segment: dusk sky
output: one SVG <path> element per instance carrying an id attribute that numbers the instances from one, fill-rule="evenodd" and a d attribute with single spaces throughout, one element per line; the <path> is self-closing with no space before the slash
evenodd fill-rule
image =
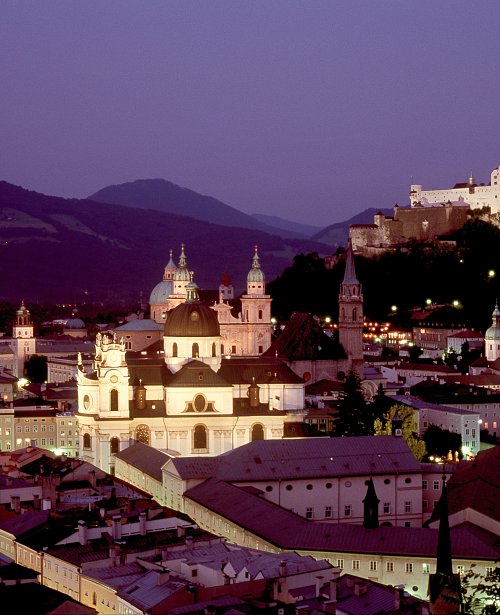
<path id="1" fill-rule="evenodd" d="M 411 182 L 442 189 L 467 180 L 472 167 L 477 182 L 489 182 L 491 170 L 500 164 L 500 4 L 494 0 L 344 1 L 177 1 L 129 0 L 95 2 L 2 0 L 0 7 L 0 135 L 0 179 L 50 195 L 83 198 L 108 185 L 159 177 L 218 199 L 249 214 L 264 213 L 321 226 L 341 221 L 368 207 L 408 205 Z"/>

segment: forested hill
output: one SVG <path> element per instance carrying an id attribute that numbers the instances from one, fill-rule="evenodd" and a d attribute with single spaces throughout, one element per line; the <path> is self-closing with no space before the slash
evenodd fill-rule
<path id="1" fill-rule="evenodd" d="M 154 286 L 162 280 L 164 268 L 169 259 L 169 249 L 173 250 L 174 261 L 178 261 L 182 242 L 185 246 L 188 266 L 195 274 L 194 280 L 201 289 L 217 289 L 226 268 L 238 293 L 246 289 L 246 279 L 257 243 L 262 267 L 268 281 L 281 273 L 297 253 L 316 251 L 325 256 L 332 253 L 332 247 L 307 239 L 293 238 L 286 239 L 255 229 L 221 226 L 185 216 L 84 200 L 66 199 L 45 195 L 0 181 L 0 254 L 3 267 L 0 276 L 0 300 L 51 301 L 55 302 L 112 301 L 139 302 L 140 297 L 147 302 Z"/>
<path id="2" fill-rule="evenodd" d="M 457 300 L 464 316 L 477 330 L 484 330 L 491 325 L 491 317 L 496 299 L 500 297 L 500 229 L 475 218 L 454 234 L 457 247 L 436 243 L 431 246 L 418 243 L 411 243 L 393 253 L 387 252 L 378 259 L 355 258 L 357 276 L 362 285 L 365 313 L 371 319 L 382 323 L 392 311 L 391 306 L 397 306 L 396 319 L 405 311 L 415 306 L 424 306 L 428 298 L 434 303 L 450 304 Z M 297 256 L 293 264 L 268 286 L 268 291 L 273 297 L 273 312 L 285 319 L 293 312 L 310 312 L 320 315 L 330 315 L 335 321 L 338 316 L 338 294 L 345 267 L 345 261 L 341 260 L 332 270 L 325 269 L 323 259 L 313 254 Z M 307 280 L 308 293 L 296 292 L 303 280 Z"/>

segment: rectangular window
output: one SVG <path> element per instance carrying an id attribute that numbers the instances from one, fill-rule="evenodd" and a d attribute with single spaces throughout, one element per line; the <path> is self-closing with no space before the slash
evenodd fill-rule
<path id="1" fill-rule="evenodd" d="M 485 570 L 485 575 L 488 576 L 492 574 L 493 572 L 493 567 L 486 567 Z"/>
<path id="2" fill-rule="evenodd" d="M 352 569 L 355 570 L 359 570 L 360 568 L 360 560 L 353 560 L 352 563 Z"/>
<path id="3" fill-rule="evenodd" d="M 49 430 L 50 432 L 54 432 L 54 425 L 49 425 Z"/>
<path id="4" fill-rule="evenodd" d="M 412 504 L 410 500 L 410 502 L 406 501 L 404 507 L 405 513 L 411 513 L 412 511 Z"/>
<path id="5" fill-rule="evenodd" d="M 344 559 L 337 559 L 337 567 L 343 569 L 344 567 Z"/>
<path id="6" fill-rule="evenodd" d="M 457 565 L 457 574 L 461 576 L 463 575 L 464 571 L 464 566 L 462 565 Z"/>
<path id="7" fill-rule="evenodd" d="M 42 438 L 41 441 L 41 446 L 45 446 L 46 444 L 46 438 Z"/>
<path id="8" fill-rule="evenodd" d="M 313 509 L 312 507 L 308 507 L 307 509 L 306 507 L 306 519 L 312 519 L 314 514 Z"/>
<path id="9" fill-rule="evenodd" d="M 29 433 L 30 431 L 30 427 L 31 426 L 27 425 L 25 427 L 25 432 Z"/>
<path id="10" fill-rule="evenodd" d="M 22 426 L 17 426 L 16 428 L 16 432 L 18 433 L 22 433 Z"/>
<path id="11" fill-rule="evenodd" d="M 440 486 L 440 481 L 434 481 L 433 484 L 433 489 L 435 490 L 439 490 Z"/>
<path id="12" fill-rule="evenodd" d="M 394 570 L 394 563 L 392 562 L 387 562 L 386 565 L 386 571 L 389 572 L 393 572 Z"/>
<path id="13" fill-rule="evenodd" d="M 423 480 L 422 483 L 422 488 L 423 490 L 427 490 L 428 488 L 428 482 L 427 480 Z"/>
<path id="14" fill-rule="evenodd" d="M 426 500 L 422 500 L 422 507 L 423 509 L 427 509 L 428 505 L 428 501 Z"/>
<path id="15" fill-rule="evenodd" d="M 49 441 L 49 445 L 52 446 L 54 445 L 54 438 L 50 438 Z"/>
<path id="16" fill-rule="evenodd" d="M 325 518 L 331 518 L 332 516 L 332 507 L 330 506 L 326 506 L 325 509 Z"/>
<path id="17" fill-rule="evenodd" d="M 383 504 L 383 513 L 386 514 L 390 514 L 391 510 L 391 507 L 389 502 L 387 502 Z"/>
<path id="18" fill-rule="evenodd" d="M 422 566 L 422 570 L 423 574 L 430 574 L 430 564 L 428 563 L 423 563 Z"/>
<path id="19" fill-rule="evenodd" d="M 413 563 L 406 563 L 405 568 L 406 572 L 408 573 L 412 573 L 413 571 Z"/>
<path id="20" fill-rule="evenodd" d="M 38 432 L 38 425 L 34 425 L 33 427 L 33 431 L 36 432 Z"/>
<path id="21" fill-rule="evenodd" d="M 370 561 L 370 571 L 376 571 L 377 569 L 377 561 Z"/>
<path id="22" fill-rule="evenodd" d="M 44 432 L 46 431 L 46 425 L 41 425 L 41 431 Z"/>
<path id="23" fill-rule="evenodd" d="M 351 505 L 345 505 L 344 510 L 344 517 L 351 516 L 351 513 L 352 509 Z"/>

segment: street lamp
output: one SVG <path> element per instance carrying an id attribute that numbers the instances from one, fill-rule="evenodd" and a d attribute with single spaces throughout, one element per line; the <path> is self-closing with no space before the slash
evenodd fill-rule
<path id="1" fill-rule="evenodd" d="M 392 311 L 395 312 L 396 312 L 398 308 L 397 307 L 396 305 L 392 305 L 391 308 Z"/>
<path id="2" fill-rule="evenodd" d="M 431 304 L 432 306 L 432 299 L 428 298 L 426 300 L 426 304 L 430 306 Z"/>

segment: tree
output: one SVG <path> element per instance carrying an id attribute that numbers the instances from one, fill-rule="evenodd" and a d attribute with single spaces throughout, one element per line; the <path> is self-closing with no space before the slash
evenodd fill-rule
<path id="1" fill-rule="evenodd" d="M 25 370 L 27 378 L 33 383 L 44 383 L 47 379 L 47 356 L 33 355 L 25 364 Z"/>
<path id="2" fill-rule="evenodd" d="M 474 563 L 470 570 L 466 571 L 461 578 L 464 613 L 474 613 L 478 615 L 496 615 L 499 611 L 496 605 L 500 603 L 500 567 L 494 568 L 490 574 L 484 576 L 474 571 Z M 498 546 L 499 542 L 497 541 L 494 546 Z"/>
<path id="3" fill-rule="evenodd" d="M 409 348 L 409 353 L 410 361 L 416 363 L 414 362 L 418 362 L 419 357 L 423 354 L 423 350 L 417 346 L 414 345 Z"/>
<path id="4" fill-rule="evenodd" d="M 460 459 L 462 456 L 462 446 L 461 435 L 458 433 L 454 433 L 431 424 L 423 435 L 427 450 L 428 455 L 434 455 L 442 457 L 447 457 L 450 450 L 455 455 L 457 453 Z"/>
<path id="5" fill-rule="evenodd" d="M 373 416 L 370 410 L 368 410 L 366 404 L 361 388 L 361 381 L 358 375 L 354 370 L 350 370 L 342 384 L 339 396 L 338 414 L 336 419 L 334 431 L 336 436 L 361 436 L 373 434 Z"/>
<path id="6" fill-rule="evenodd" d="M 392 432 L 392 420 L 396 412 L 402 421 L 402 425 L 403 437 L 419 463 L 426 454 L 426 449 L 425 442 L 416 435 L 417 429 L 417 425 L 414 419 L 414 412 L 413 408 L 402 404 L 398 404 L 391 407 L 383 416 L 383 420 L 376 419 L 374 425 L 375 435 L 390 435 Z"/>
<path id="7" fill-rule="evenodd" d="M 444 360 L 444 364 L 450 367 L 454 367 L 457 365 L 458 361 L 458 356 L 456 352 L 452 349 L 451 348 L 445 353 Z"/>

